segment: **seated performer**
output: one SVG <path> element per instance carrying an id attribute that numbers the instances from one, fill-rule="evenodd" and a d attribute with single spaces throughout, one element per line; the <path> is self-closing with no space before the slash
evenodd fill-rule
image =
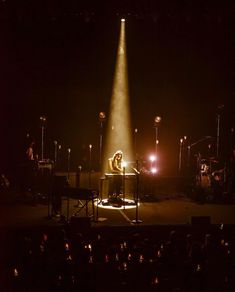
<path id="1" fill-rule="evenodd" d="M 123 166 L 122 168 L 123 156 L 122 151 L 118 150 L 119 151 L 116 151 L 112 157 L 108 159 L 109 167 L 109 172 L 114 175 L 112 176 L 111 177 L 109 181 L 109 189 L 108 193 L 109 197 L 109 201 L 114 202 L 120 201 L 120 197 L 119 196 L 121 191 L 122 183 L 122 178 L 121 174 L 123 173 Z"/>

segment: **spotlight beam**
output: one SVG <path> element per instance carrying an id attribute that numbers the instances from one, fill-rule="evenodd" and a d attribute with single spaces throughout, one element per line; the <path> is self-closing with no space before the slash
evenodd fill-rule
<path id="1" fill-rule="evenodd" d="M 133 156 L 131 137 L 132 137 L 131 130 L 130 114 L 129 99 L 128 78 L 127 73 L 127 56 L 126 52 L 125 29 L 125 25 L 126 23 L 124 19 L 121 19 L 121 24 L 119 41 L 117 53 L 116 65 L 113 84 L 113 87 L 110 105 L 110 112 L 108 122 L 106 143 L 105 147 L 103 171 L 106 172 L 107 168 L 107 162 L 108 158 L 112 156 L 117 149 L 121 149 L 124 155 L 124 160 L 132 161 L 133 159 L 132 154 Z"/>

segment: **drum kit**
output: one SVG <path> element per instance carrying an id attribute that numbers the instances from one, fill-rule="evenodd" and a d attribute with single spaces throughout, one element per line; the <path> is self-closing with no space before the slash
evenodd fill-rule
<path id="1" fill-rule="evenodd" d="M 213 189 L 217 187 L 223 187 L 225 183 L 225 169 L 219 167 L 219 161 L 214 157 L 210 157 L 208 158 L 200 159 L 198 166 L 199 171 L 197 172 L 196 179 L 196 185 L 204 189 L 209 189 L 207 190 Z"/>

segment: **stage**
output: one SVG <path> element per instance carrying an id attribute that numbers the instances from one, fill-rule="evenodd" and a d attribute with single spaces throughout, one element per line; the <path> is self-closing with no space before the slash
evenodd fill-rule
<path id="1" fill-rule="evenodd" d="M 235 224 L 235 204 L 232 202 L 217 202 L 197 201 L 181 193 L 161 193 L 140 198 L 137 211 L 134 205 L 129 208 L 129 206 L 114 207 L 108 208 L 98 204 L 98 210 L 97 207 L 98 200 L 94 199 L 94 214 L 92 214 L 92 207 L 91 200 L 88 204 L 88 215 L 84 207 L 80 209 L 82 202 L 75 199 L 67 199 L 67 197 L 62 197 L 61 217 L 52 216 L 51 207 L 48 203 L 48 198 L 42 194 L 38 194 L 34 197 L 29 193 L 18 193 L 14 191 L 8 191 L 4 193 L 1 191 L 0 218 L 0 227 L 2 231 L 13 228 L 40 226 L 50 226 L 59 225 L 70 222 L 71 217 L 82 218 L 87 218 L 90 222 L 90 226 L 95 228 L 107 226 L 132 226 L 137 224 L 133 223 L 136 219 L 140 221 L 139 225 L 143 226 L 150 225 L 187 225 L 191 223 L 193 217 L 207 217 L 211 224 Z"/>

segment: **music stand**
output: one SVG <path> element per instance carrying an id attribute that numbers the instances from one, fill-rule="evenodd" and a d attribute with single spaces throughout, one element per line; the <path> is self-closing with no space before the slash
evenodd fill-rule
<path id="1" fill-rule="evenodd" d="M 103 177 L 101 177 L 100 180 L 100 188 L 99 195 L 97 197 L 96 213 L 96 218 L 95 222 L 97 223 L 100 222 L 99 217 L 99 212 L 98 207 L 99 209 L 99 204 L 102 203 L 102 199 L 103 187 L 103 183 L 105 178 Z"/>
<path id="2" fill-rule="evenodd" d="M 125 210 L 125 167 L 123 167 L 123 174 L 122 181 L 123 195 L 123 206 Z"/>

